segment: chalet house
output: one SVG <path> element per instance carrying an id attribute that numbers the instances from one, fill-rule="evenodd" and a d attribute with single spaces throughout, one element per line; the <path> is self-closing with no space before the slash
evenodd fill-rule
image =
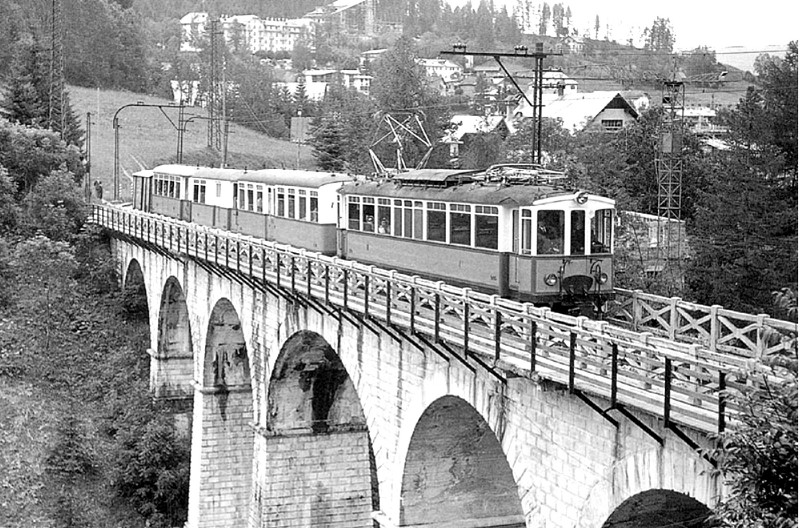
<path id="1" fill-rule="evenodd" d="M 605 132 L 615 132 L 637 119 L 639 114 L 632 104 L 618 92 L 612 91 L 600 91 L 596 92 L 567 94 L 560 96 L 543 97 L 542 117 L 559 120 L 563 128 L 573 133 L 587 129 Z M 523 100 L 522 100 L 512 112 L 512 116 L 517 119 L 532 117 L 532 107 Z"/>
<path id="2" fill-rule="evenodd" d="M 181 18 L 181 38 L 180 51 L 185 52 L 198 52 L 201 50 L 197 46 L 197 40 L 205 36 L 206 28 L 209 23 L 208 13 L 202 12 L 190 12 Z"/>
<path id="3" fill-rule="evenodd" d="M 452 61 L 443 59 L 417 59 L 417 61 L 424 69 L 427 76 L 432 77 L 440 77 L 446 81 L 460 80 L 463 76 L 463 68 L 458 64 Z"/>
<path id="4" fill-rule="evenodd" d="M 300 84 L 304 84 L 306 96 L 311 100 L 316 101 L 321 101 L 324 97 L 329 87 L 333 85 L 342 86 L 346 88 L 352 88 L 364 94 L 369 94 L 372 77 L 368 75 L 364 75 L 358 70 L 348 70 L 314 69 L 312 70 L 306 70 L 293 82 L 275 82 L 276 86 L 287 88 L 291 93 L 295 93 Z"/>

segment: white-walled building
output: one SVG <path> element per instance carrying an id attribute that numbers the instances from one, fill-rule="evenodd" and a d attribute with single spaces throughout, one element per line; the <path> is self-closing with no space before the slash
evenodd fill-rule
<path id="1" fill-rule="evenodd" d="M 221 30 L 228 45 L 232 45 L 237 42 L 248 49 L 251 53 L 264 52 L 291 52 L 299 42 L 304 41 L 313 50 L 315 26 L 312 20 L 304 18 L 296 19 L 263 19 L 253 15 L 220 16 Z M 211 21 L 207 13 L 192 12 L 181 18 L 182 32 L 181 51 L 190 52 L 198 52 L 197 38 L 208 38 L 211 25 Z"/>
<path id="2" fill-rule="evenodd" d="M 463 68 L 458 64 L 452 61 L 444 59 L 417 59 L 417 61 L 425 70 L 427 76 L 432 77 L 441 77 L 446 82 L 461 79 L 463 76 Z"/>

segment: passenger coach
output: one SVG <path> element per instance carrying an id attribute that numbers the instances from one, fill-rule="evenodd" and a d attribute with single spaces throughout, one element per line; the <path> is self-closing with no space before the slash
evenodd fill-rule
<path id="1" fill-rule="evenodd" d="M 417 170 L 402 173 L 387 181 L 348 183 L 339 190 L 343 200 L 339 220 L 340 237 L 339 256 L 479 289 L 496 291 L 500 295 L 541 303 L 570 306 L 586 304 L 589 299 L 599 305 L 613 292 L 612 263 L 614 200 L 560 188 L 536 173 L 514 178 L 490 176 L 469 171 L 447 170 Z"/>
<path id="2" fill-rule="evenodd" d="M 352 177 L 344 174 L 296 170 L 266 169 L 255 171 L 174 165 L 162 165 L 151 170 L 134 173 L 134 207 L 140 209 L 180 219 L 308 249 L 330 255 L 336 254 L 337 190 L 344 182 L 352 181 Z"/>

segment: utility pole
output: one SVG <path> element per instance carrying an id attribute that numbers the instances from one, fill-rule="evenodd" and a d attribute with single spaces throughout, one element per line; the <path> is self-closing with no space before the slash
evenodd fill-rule
<path id="1" fill-rule="evenodd" d="M 87 112 L 86 117 L 86 122 L 85 129 L 86 127 L 85 156 L 85 167 L 86 171 L 85 176 L 85 197 L 87 202 L 91 201 L 92 194 L 91 167 L 91 124 L 92 124 L 91 120 L 92 116 L 91 112 Z"/>
<path id="2" fill-rule="evenodd" d="M 551 55 L 560 55 L 560 53 L 545 53 L 543 43 L 536 43 L 534 53 L 529 53 L 528 47 L 520 45 L 515 47 L 513 53 L 490 52 L 467 52 L 465 44 L 453 44 L 453 51 L 441 51 L 440 54 L 447 55 L 465 55 L 493 57 L 523 98 L 532 108 L 532 144 L 531 163 L 541 164 L 542 106 L 543 72 L 543 63 L 545 58 Z M 501 57 L 534 58 L 533 81 L 533 101 L 531 101 L 501 61 Z"/>
<path id="3" fill-rule="evenodd" d="M 64 90 L 63 22 L 60 0 L 52 0 L 50 27 L 51 31 L 50 82 L 48 109 L 48 126 L 51 130 L 58 131 L 63 139 L 66 129 L 66 118 Z"/>

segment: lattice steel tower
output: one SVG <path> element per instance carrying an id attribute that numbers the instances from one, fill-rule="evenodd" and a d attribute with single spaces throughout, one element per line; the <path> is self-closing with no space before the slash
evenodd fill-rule
<path id="1" fill-rule="evenodd" d="M 658 237 L 659 259 L 664 265 L 681 260 L 682 232 L 680 227 L 682 199 L 682 143 L 685 91 L 684 83 L 680 78 L 683 74 L 675 73 L 671 79 L 664 82 L 662 89 L 662 109 L 660 139 L 656 158 L 658 185 L 658 210 L 659 222 Z"/>
<path id="2" fill-rule="evenodd" d="M 211 50 L 209 74 L 208 98 L 208 147 L 221 151 L 222 147 L 222 137 L 221 122 L 223 115 L 222 105 L 221 84 L 224 40 L 218 17 L 210 20 L 211 30 L 210 46 Z"/>

